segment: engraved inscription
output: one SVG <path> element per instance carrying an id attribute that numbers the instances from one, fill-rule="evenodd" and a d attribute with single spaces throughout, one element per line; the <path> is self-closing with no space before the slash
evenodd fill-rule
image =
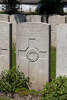
<path id="1" fill-rule="evenodd" d="M 37 51 L 35 49 L 31 49 L 27 52 L 27 56 L 26 54 L 28 60 L 32 62 L 34 62 L 38 60 L 39 59 L 39 55 Z"/>

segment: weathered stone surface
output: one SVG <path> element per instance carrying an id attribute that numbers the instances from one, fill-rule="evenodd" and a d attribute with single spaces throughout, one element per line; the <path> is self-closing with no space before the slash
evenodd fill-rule
<path id="1" fill-rule="evenodd" d="M 32 82 L 32 88 L 37 89 L 42 89 L 44 84 L 48 81 L 49 81 L 49 26 L 48 24 L 40 23 L 31 23 L 27 22 L 29 23 L 20 23 L 22 24 L 18 23 L 17 26 L 17 32 L 16 47 L 16 60 L 18 61 L 16 61 L 18 69 L 21 71 L 25 73 L 25 75 L 30 77 L 30 82 Z"/>
<path id="2" fill-rule="evenodd" d="M 39 15 L 27 15 L 26 18 L 26 22 L 41 22 L 41 16 Z"/>
<path id="3" fill-rule="evenodd" d="M 8 15 L 6 14 L 0 14 L 0 20 L 5 21 L 9 22 L 8 21 Z"/>
<path id="4" fill-rule="evenodd" d="M 51 45 L 54 47 L 56 47 L 56 29 L 57 25 L 62 24 L 66 23 L 65 22 L 65 16 L 55 15 L 51 16 L 49 16 L 49 18 L 48 22 L 51 26 Z"/>
<path id="5" fill-rule="evenodd" d="M 0 74 L 3 70 L 8 69 L 9 69 L 9 32 L 10 26 L 9 28 L 10 24 L 8 22 L 0 21 Z"/>
<path id="6" fill-rule="evenodd" d="M 42 15 L 41 18 L 41 22 L 47 23 L 46 19 L 46 15 Z"/>
<path id="7" fill-rule="evenodd" d="M 15 17 L 16 22 L 19 23 L 26 22 L 26 18 L 25 15 L 21 14 L 16 14 Z"/>
<path id="8" fill-rule="evenodd" d="M 67 15 L 65 15 L 65 23 L 67 23 Z"/>
<path id="9" fill-rule="evenodd" d="M 56 60 L 57 58 L 56 71 L 56 76 L 62 76 L 66 75 L 67 77 L 67 24 L 61 24 L 63 25 L 59 25 L 57 28 L 57 53 Z"/>

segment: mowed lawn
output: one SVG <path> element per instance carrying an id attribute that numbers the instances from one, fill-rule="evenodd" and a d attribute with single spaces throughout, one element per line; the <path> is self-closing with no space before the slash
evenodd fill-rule
<path id="1" fill-rule="evenodd" d="M 51 79 L 57 78 L 56 77 L 56 50 L 57 49 L 53 48 L 51 50 Z"/>

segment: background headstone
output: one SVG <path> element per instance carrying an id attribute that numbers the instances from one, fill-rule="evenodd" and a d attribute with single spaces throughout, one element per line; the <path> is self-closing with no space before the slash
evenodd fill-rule
<path id="1" fill-rule="evenodd" d="M 25 15 L 21 14 L 15 14 L 14 16 L 17 23 L 27 22 L 26 21 L 26 19 Z"/>
<path id="2" fill-rule="evenodd" d="M 6 14 L 0 14 L 0 20 L 5 21 L 9 22 L 8 21 L 8 15 Z"/>
<path id="3" fill-rule="evenodd" d="M 44 84 L 48 81 L 49 81 L 49 43 L 50 45 L 49 40 L 49 34 L 50 26 L 48 24 L 40 23 L 33 23 L 28 22 L 26 23 L 18 23 L 17 26 L 17 35 L 16 39 L 17 37 L 16 42 L 16 60 L 17 66 L 19 70 L 20 71 L 24 72 L 26 76 L 29 76 L 30 80 L 31 83 L 32 81 L 32 88 L 37 89 L 42 89 Z"/>
<path id="4" fill-rule="evenodd" d="M 26 22 L 41 22 L 41 16 L 39 15 L 27 15 L 26 18 Z"/>
<path id="5" fill-rule="evenodd" d="M 65 23 L 67 23 L 67 15 L 65 15 Z"/>
<path id="6" fill-rule="evenodd" d="M 42 15 L 41 18 L 41 22 L 46 23 L 47 23 L 46 19 L 46 15 Z"/>
<path id="7" fill-rule="evenodd" d="M 58 26 L 57 29 L 57 52 L 56 61 L 57 59 L 56 64 L 56 76 L 59 77 L 57 76 L 62 76 L 66 75 L 67 77 L 67 24 L 62 24 Z"/>
<path id="8" fill-rule="evenodd" d="M 9 68 L 10 64 L 9 51 L 10 51 L 9 48 L 10 36 L 9 38 L 10 33 L 9 35 L 10 29 L 10 24 L 8 22 L 0 21 L 0 73 L 6 69 L 7 71 Z"/>
<path id="9" fill-rule="evenodd" d="M 56 29 L 57 25 L 62 24 L 66 23 L 65 22 L 65 16 L 55 15 L 51 16 L 49 16 L 49 18 L 48 22 L 51 26 L 51 45 L 54 47 L 56 47 Z"/>

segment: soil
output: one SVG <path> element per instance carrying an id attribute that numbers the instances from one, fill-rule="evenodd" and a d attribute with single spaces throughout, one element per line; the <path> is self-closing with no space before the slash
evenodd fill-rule
<path id="1" fill-rule="evenodd" d="M 4 94 L 0 93 L 0 97 L 6 98 L 10 100 L 41 100 L 40 97 L 41 96 L 31 96 L 33 95 L 23 96 L 24 97 L 17 95 L 19 94 L 14 94 L 13 98 L 12 96 L 11 98 L 11 94 L 5 95 Z"/>

